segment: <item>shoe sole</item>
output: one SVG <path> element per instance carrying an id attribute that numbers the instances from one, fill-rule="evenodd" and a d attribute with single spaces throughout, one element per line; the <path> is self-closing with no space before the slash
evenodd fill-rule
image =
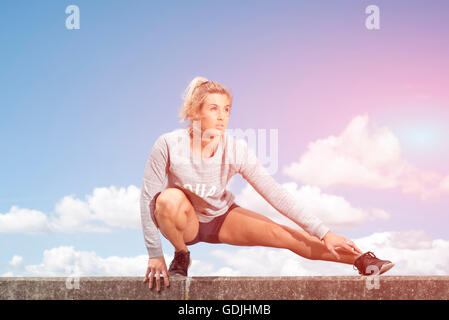
<path id="1" fill-rule="evenodd" d="M 382 265 L 382 266 L 379 272 L 374 274 L 364 275 L 359 272 L 359 275 L 364 276 L 371 276 L 380 275 L 386 272 L 392 268 L 395 264 L 393 263 L 389 263 Z"/>
<path id="2" fill-rule="evenodd" d="M 389 270 L 394 266 L 394 263 L 390 263 L 382 265 L 381 269 L 379 273 L 379 275 L 384 273 Z"/>

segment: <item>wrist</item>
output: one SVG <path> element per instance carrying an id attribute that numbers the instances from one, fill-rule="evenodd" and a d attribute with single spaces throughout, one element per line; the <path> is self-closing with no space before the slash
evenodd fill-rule
<path id="1" fill-rule="evenodd" d="M 322 239 L 325 240 L 333 233 L 329 230 L 329 231 L 326 232 Z"/>

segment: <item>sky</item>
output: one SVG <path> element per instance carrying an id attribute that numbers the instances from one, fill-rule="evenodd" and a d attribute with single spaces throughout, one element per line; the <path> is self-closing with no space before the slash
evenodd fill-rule
<path id="1" fill-rule="evenodd" d="M 178 115 L 184 90 L 193 78 L 200 75 L 230 88 L 233 95 L 233 109 L 227 129 L 258 130 L 267 134 L 277 131 L 275 179 L 338 234 L 351 238 L 362 251 L 372 251 L 379 257 L 396 263 L 389 275 L 449 275 L 449 235 L 447 231 L 449 199 L 449 38 L 448 1 L 387 1 L 198 1 L 19 1 L 5 0 L 0 3 L 0 176 L 0 276 L 144 276 L 148 259 L 140 224 L 139 197 L 145 164 L 156 138 L 181 126 Z M 188 274 L 192 276 L 248 276 L 357 275 L 351 266 L 330 262 L 306 260 L 286 249 L 199 243 L 189 247 L 193 261 Z M 229 186 L 239 205 L 293 227 L 300 228 L 268 204 L 241 176 L 234 176 Z M 73 4 L 79 8 L 79 29 L 68 29 L 66 8 Z M 366 27 L 372 13 L 364 11 L 370 4 L 378 6 L 378 30 Z M 173 257 L 174 247 L 161 235 L 167 267 Z"/>

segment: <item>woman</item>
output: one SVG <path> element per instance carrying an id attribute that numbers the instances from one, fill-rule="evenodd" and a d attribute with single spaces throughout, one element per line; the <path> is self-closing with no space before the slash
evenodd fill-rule
<path id="1" fill-rule="evenodd" d="M 362 253 L 352 241 L 334 233 L 316 217 L 302 210 L 301 205 L 296 199 L 270 176 L 243 139 L 235 139 L 225 132 L 230 116 L 232 104 L 232 95 L 227 89 L 218 83 L 197 76 L 188 86 L 184 95 L 184 103 L 180 113 L 182 122 L 188 119 L 190 123 L 186 128 L 178 129 L 161 135 L 154 144 L 147 162 L 142 185 L 140 202 L 143 233 L 149 257 L 144 283 L 149 280 L 149 288 L 153 288 L 153 278 L 156 278 L 157 290 L 160 291 L 160 276 L 164 278 L 165 286 L 169 286 L 169 276 L 176 274 L 187 276 L 187 271 L 190 264 L 190 252 L 187 247 L 201 241 L 211 243 L 223 243 L 240 246 L 261 246 L 285 248 L 307 259 L 331 261 L 354 265 L 362 275 L 375 273 L 380 274 L 390 269 L 393 265 L 390 261 L 377 259 L 372 252 Z M 232 175 L 240 173 L 254 188 L 263 197 L 277 210 L 297 223 L 303 230 L 292 228 L 276 223 L 263 215 L 241 207 L 234 202 L 235 196 L 225 188 Z M 158 229 L 175 247 L 175 255 L 168 271 L 162 250 Z M 165 178 L 168 185 L 164 188 Z"/>

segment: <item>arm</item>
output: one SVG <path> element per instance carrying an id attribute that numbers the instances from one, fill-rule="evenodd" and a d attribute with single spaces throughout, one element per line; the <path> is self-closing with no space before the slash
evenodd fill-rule
<path id="1" fill-rule="evenodd" d="M 165 140 L 161 137 L 158 138 L 154 144 L 146 164 L 141 190 L 140 204 L 142 228 L 144 237 L 144 241 L 148 252 L 149 258 L 161 257 L 163 254 L 160 236 L 157 228 L 153 220 L 154 215 L 155 201 L 154 197 L 162 189 L 168 168 L 168 153 Z"/>
<path id="2" fill-rule="evenodd" d="M 304 229 L 308 233 L 317 237 L 321 240 L 330 229 L 322 223 L 319 218 L 304 211 L 296 198 L 289 192 L 282 187 L 267 171 L 261 164 L 254 153 L 248 147 L 244 139 L 237 142 L 238 147 L 237 151 L 240 159 L 237 164 L 237 171 L 242 175 L 244 179 L 248 181 L 259 194 L 278 211 L 292 220 Z"/>

